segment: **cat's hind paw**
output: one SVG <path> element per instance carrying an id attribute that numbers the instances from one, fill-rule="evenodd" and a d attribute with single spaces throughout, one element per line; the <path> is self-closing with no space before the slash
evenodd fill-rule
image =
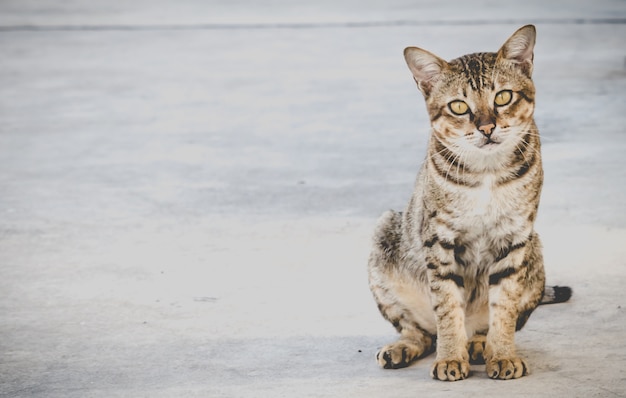
<path id="1" fill-rule="evenodd" d="M 460 360 L 436 360 L 431 369 L 431 377 L 434 379 L 444 381 L 452 381 L 463 380 L 469 376 L 470 366 L 469 362 L 465 358 Z"/>
<path id="2" fill-rule="evenodd" d="M 416 359 L 423 354 L 424 350 L 420 345 L 411 343 L 406 341 L 398 341 L 396 342 L 385 346 L 377 353 L 376 358 L 379 365 L 386 369 L 395 369 L 407 367 L 409 365 Z"/>
<path id="3" fill-rule="evenodd" d="M 529 373 L 527 365 L 523 359 L 517 357 L 513 358 L 499 359 L 486 360 L 486 370 L 487 374 L 490 378 L 503 380 L 521 378 Z"/>
<path id="4" fill-rule="evenodd" d="M 468 347 L 468 351 L 469 359 L 471 364 L 485 364 L 484 354 L 486 341 L 486 336 L 481 334 L 477 334 L 472 337 L 469 342 Z"/>

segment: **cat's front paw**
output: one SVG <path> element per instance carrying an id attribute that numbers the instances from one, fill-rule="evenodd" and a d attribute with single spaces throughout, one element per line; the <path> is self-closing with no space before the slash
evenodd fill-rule
<path id="1" fill-rule="evenodd" d="M 469 376 L 470 365 L 468 360 L 464 359 L 457 360 L 436 360 L 431 369 L 431 377 L 434 379 L 444 381 L 452 381 L 463 380 Z"/>
<path id="2" fill-rule="evenodd" d="M 488 376 L 493 379 L 498 379 L 502 380 L 520 378 L 528 374 L 528 367 L 524 360 L 518 357 L 514 357 L 512 358 L 496 358 L 486 361 L 486 371 Z"/>

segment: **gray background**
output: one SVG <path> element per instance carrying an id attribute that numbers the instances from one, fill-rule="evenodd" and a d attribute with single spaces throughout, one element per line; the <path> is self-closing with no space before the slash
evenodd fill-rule
<path id="1" fill-rule="evenodd" d="M 626 1 L 538 1 L 518 2 L 468 1 L 456 4 L 433 1 L 199 1 L 66 1 L 3 0 L 0 4 L 0 395 L 10 397 L 360 397 L 469 396 L 626 396 L 626 347 L 623 285 L 626 281 L 626 160 Z M 368 290 L 365 268 L 373 224 L 383 209 L 404 207 L 426 149 L 428 122 L 421 94 L 417 91 L 402 57 L 403 47 L 415 44 L 448 59 L 473 51 L 495 51 L 519 26 L 535 22 L 538 31 L 534 78 L 537 89 L 536 121 L 542 134 L 546 177 L 537 229 L 543 236 L 549 283 L 572 285 L 576 294 L 570 303 L 540 308 L 517 338 L 519 349 L 531 365 L 531 376 L 507 383 L 488 380 L 482 367 L 474 367 L 470 380 L 443 384 L 427 377 L 432 356 L 398 372 L 378 369 L 373 357 L 378 348 L 396 337 L 393 330 L 378 314 Z"/>

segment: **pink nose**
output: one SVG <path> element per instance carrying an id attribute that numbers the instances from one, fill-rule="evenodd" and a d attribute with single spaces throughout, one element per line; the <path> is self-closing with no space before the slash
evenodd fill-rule
<path id="1" fill-rule="evenodd" d="M 495 129 L 495 124 L 491 123 L 492 124 L 488 124 L 480 126 L 477 128 L 486 136 L 488 136 L 492 134 L 494 127 Z"/>

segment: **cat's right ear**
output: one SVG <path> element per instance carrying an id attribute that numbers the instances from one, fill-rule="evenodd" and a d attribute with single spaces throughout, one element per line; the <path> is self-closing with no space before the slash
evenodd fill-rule
<path id="1" fill-rule="evenodd" d="M 404 56 L 408 66 L 413 75 L 418 87 L 423 94 L 428 97 L 434 84 L 440 77 L 442 72 L 447 65 L 447 62 L 433 54 L 425 50 L 415 47 L 407 47 L 404 51 Z"/>

